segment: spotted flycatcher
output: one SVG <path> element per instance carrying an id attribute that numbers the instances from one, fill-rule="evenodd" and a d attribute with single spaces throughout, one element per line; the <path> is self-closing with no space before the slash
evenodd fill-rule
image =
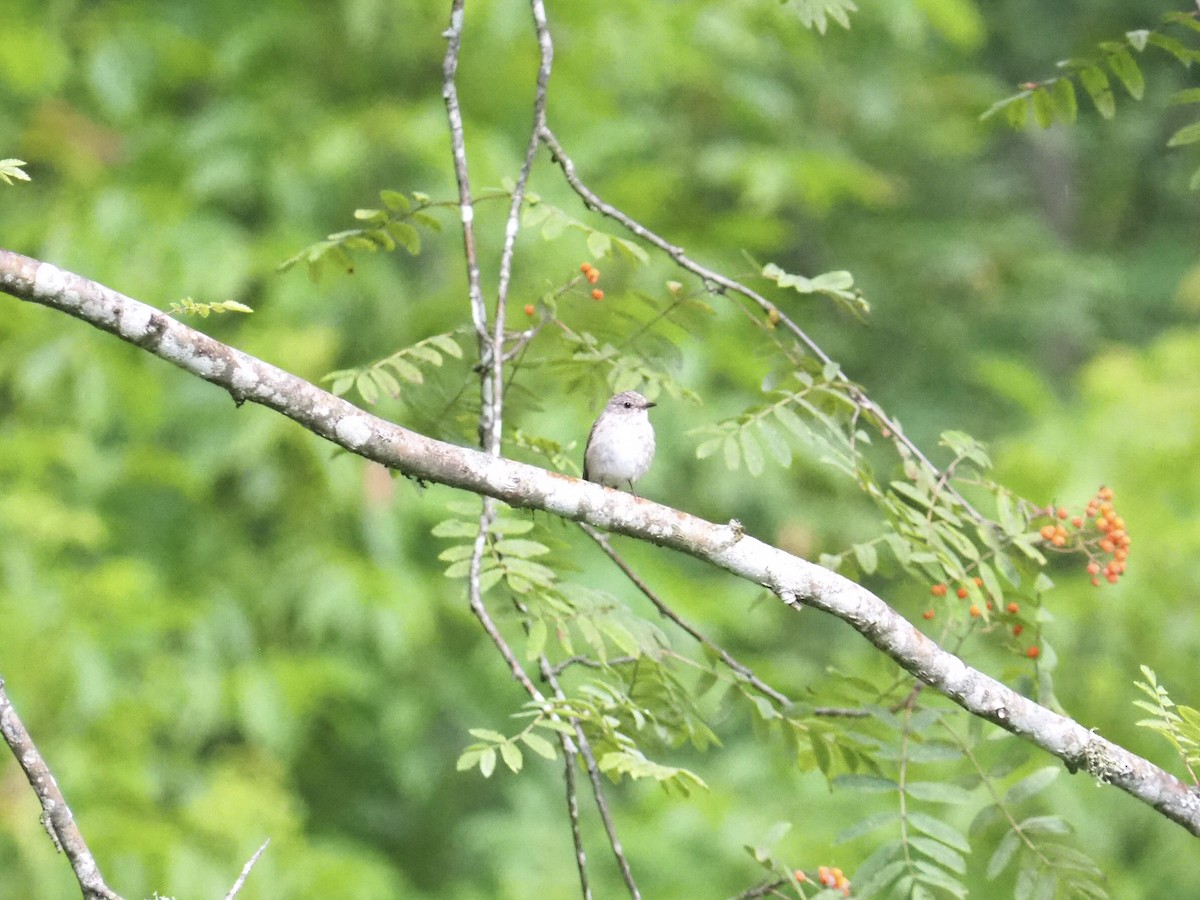
<path id="1" fill-rule="evenodd" d="M 587 480 L 617 488 L 627 487 L 633 493 L 633 483 L 642 477 L 650 466 L 655 450 L 655 435 L 648 417 L 648 409 L 656 405 L 636 391 L 626 391 L 612 397 L 595 422 L 589 434 L 584 456 L 583 478 Z"/>

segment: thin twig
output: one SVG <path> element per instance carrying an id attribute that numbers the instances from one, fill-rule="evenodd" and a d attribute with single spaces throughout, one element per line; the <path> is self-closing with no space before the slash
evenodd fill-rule
<path id="1" fill-rule="evenodd" d="M 750 668 L 741 663 L 721 647 L 708 638 L 680 616 L 662 600 L 613 548 L 605 535 L 586 523 L 579 523 L 581 529 L 600 547 L 662 615 L 667 618 L 696 641 L 716 654 L 725 665 L 750 685 L 780 706 L 789 706 L 792 700 L 757 677 Z"/>
<path id="2" fill-rule="evenodd" d="M 0 731 L 35 792 L 42 807 L 42 823 L 58 849 L 66 855 L 78 881 L 85 900 L 121 900 L 120 896 L 106 885 L 96 863 L 50 770 L 16 712 L 4 688 L 4 681 L 0 677 Z"/>
<path id="3" fill-rule="evenodd" d="M 781 891 L 781 889 L 788 886 L 789 882 L 783 879 L 777 879 L 777 880 L 766 882 L 734 896 L 731 900 L 754 900 L 758 898 L 770 896 L 785 896 Z"/>
<path id="4" fill-rule="evenodd" d="M 567 735 L 559 734 L 560 742 L 564 748 L 564 770 L 567 805 L 573 843 L 575 849 L 577 870 L 580 878 L 582 897 L 586 900 L 591 900 L 592 896 L 587 868 L 587 859 L 580 826 L 578 794 L 574 767 L 578 756 L 577 752 L 567 752 L 566 747 L 569 740 Z"/>
<path id="5" fill-rule="evenodd" d="M 248 876 L 251 870 L 265 851 L 270 843 L 270 838 L 267 838 L 263 843 L 247 862 L 242 869 L 240 874 L 228 893 L 224 900 L 233 900 L 243 887 Z"/>
<path id="6" fill-rule="evenodd" d="M 589 741 L 578 719 L 571 719 L 580 755 L 583 759 L 592 785 L 594 798 L 599 815 L 608 837 L 611 848 L 630 896 L 636 900 L 640 900 L 640 891 L 634 878 L 606 800 L 603 777 Z M 544 654 L 540 660 L 542 677 L 550 683 L 555 693 L 560 699 L 566 697 L 556 676 Z"/>
<path id="7" fill-rule="evenodd" d="M 473 221 L 474 215 L 474 203 L 471 192 L 466 153 L 463 123 L 456 85 L 456 75 L 462 36 L 465 0 L 453 0 L 449 27 L 443 34 L 448 42 L 443 64 L 443 96 L 446 107 L 451 137 L 454 170 L 459 192 L 459 206 L 462 225 L 472 319 L 481 345 L 489 341 L 486 311 L 482 290 Z"/>
<path id="8" fill-rule="evenodd" d="M 681 268 L 699 277 L 713 293 L 733 292 L 750 300 L 771 316 L 777 326 L 782 324 L 823 365 L 832 365 L 833 361 L 811 337 L 773 303 L 750 287 L 704 266 L 690 258 L 682 248 L 674 245 L 617 208 L 605 202 L 579 178 L 574 164 L 550 128 L 544 125 L 540 131 L 540 140 L 547 146 L 569 185 L 580 197 L 587 207 L 617 222 L 633 234 L 662 251 Z M 842 385 L 851 401 L 869 415 L 886 435 L 906 450 L 936 476 L 940 471 L 903 432 L 898 425 L 856 385 L 838 369 L 833 379 Z M 953 491 L 954 496 L 977 522 L 987 521 L 960 493 Z"/>
<path id="9" fill-rule="evenodd" d="M 556 677 L 573 665 L 581 665 L 588 668 L 599 669 L 605 669 L 637 662 L 638 658 L 631 656 L 621 656 L 609 658 L 605 663 L 583 655 L 578 654 L 565 659 L 551 667 L 551 671 Z"/>

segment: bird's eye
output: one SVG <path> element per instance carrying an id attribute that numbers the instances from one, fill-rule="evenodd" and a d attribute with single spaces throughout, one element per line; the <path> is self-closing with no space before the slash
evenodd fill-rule
<path id="1" fill-rule="evenodd" d="M 624 406 L 626 408 L 630 410 L 633 406 L 632 402 L 628 401 L 625 401 Z"/>

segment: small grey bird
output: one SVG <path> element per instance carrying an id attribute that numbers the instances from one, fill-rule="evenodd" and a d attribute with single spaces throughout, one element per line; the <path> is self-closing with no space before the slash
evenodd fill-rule
<path id="1" fill-rule="evenodd" d="M 589 434 L 584 456 L 583 478 L 587 480 L 617 488 L 628 487 L 633 494 L 633 483 L 642 477 L 650 466 L 655 450 L 655 435 L 648 417 L 648 410 L 656 405 L 636 391 L 626 391 L 612 396 L 595 422 Z"/>

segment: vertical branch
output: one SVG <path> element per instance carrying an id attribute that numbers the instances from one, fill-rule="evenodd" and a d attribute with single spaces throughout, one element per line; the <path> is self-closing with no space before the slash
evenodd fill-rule
<path id="1" fill-rule="evenodd" d="M 35 792 L 42 807 L 42 823 L 58 849 L 67 856 L 86 900 L 121 900 L 119 895 L 106 886 L 95 861 L 51 772 L 17 714 L 4 689 L 4 681 L 0 678 L 0 731 Z"/>
<path id="2" fill-rule="evenodd" d="M 532 167 L 546 127 L 546 99 L 553 58 L 553 46 L 543 0 L 530 0 L 539 47 L 539 61 L 532 126 L 523 161 L 509 207 L 498 276 L 497 302 L 490 335 L 487 326 L 487 313 L 482 294 L 473 223 L 473 209 L 456 83 L 465 0 L 453 0 L 445 63 L 443 91 L 450 123 L 456 177 L 458 181 L 473 319 L 480 346 L 481 385 L 480 444 L 490 456 L 499 456 L 502 448 L 504 347 L 506 310 L 521 211 Z M 572 720 L 578 749 L 568 735 L 559 734 L 566 767 L 567 802 L 583 898 L 592 897 L 579 821 L 578 800 L 573 766 L 577 754 L 583 757 L 592 785 L 596 803 L 624 881 L 634 900 L 641 899 L 605 800 L 600 768 L 578 720 Z M 483 601 L 481 581 L 482 562 L 495 514 L 495 500 L 485 497 L 470 565 L 468 585 L 470 608 L 508 664 L 513 675 L 535 701 L 545 704 L 545 698 L 533 683 L 493 621 Z M 556 699 L 566 699 L 547 658 L 543 655 L 539 659 L 542 675 L 553 686 Z"/>
<path id="3" fill-rule="evenodd" d="M 473 220 L 474 209 L 468 171 L 463 124 L 456 83 L 456 76 L 461 45 L 465 0 L 453 0 L 449 28 L 442 34 L 449 41 L 443 63 L 443 96 L 446 107 L 451 137 L 454 170 L 459 192 L 459 203 L 467 268 L 469 295 L 473 321 L 481 346 L 481 357 L 488 339 L 486 312 L 482 291 Z"/>
<path id="4" fill-rule="evenodd" d="M 520 226 L 520 214 L 530 174 L 540 143 L 540 133 L 546 122 L 546 99 L 553 58 L 553 46 L 547 23 L 542 0 L 530 0 L 539 46 L 539 63 L 534 103 L 534 116 L 523 162 L 512 194 L 509 211 L 506 221 L 504 240 L 498 276 L 497 301 L 492 342 L 496 350 L 492 358 L 493 412 L 490 432 L 484 436 L 485 450 L 493 455 L 499 455 L 502 435 L 502 379 L 504 331 L 508 293 L 510 284 L 515 243 Z"/>

